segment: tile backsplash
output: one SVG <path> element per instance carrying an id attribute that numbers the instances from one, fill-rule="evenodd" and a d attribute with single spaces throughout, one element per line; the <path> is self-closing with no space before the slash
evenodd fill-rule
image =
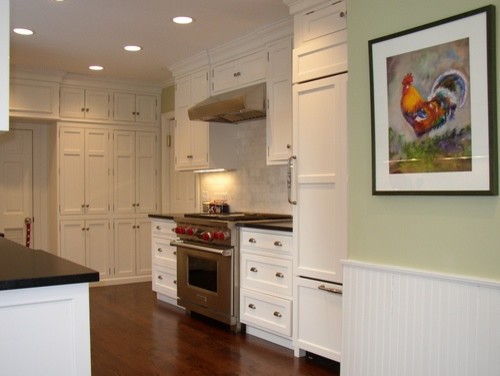
<path id="1" fill-rule="evenodd" d="M 266 125 L 265 120 L 256 120 L 234 125 L 239 128 L 237 134 L 239 167 L 234 171 L 219 173 L 208 173 L 200 175 L 200 192 L 203 202 L 207 197 L 209 201 L 226 198 L 231 211 L 242 211 L 267 212 L 292 214 L 292 206 L 288 203 L 286 183 L 287 175 L 287 165 L 266 166 Z"/>

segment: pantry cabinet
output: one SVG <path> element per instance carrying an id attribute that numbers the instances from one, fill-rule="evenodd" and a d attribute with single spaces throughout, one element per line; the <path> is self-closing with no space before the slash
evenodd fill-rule
<path id="1" fill-rule="evenodd" d="M 115 130 L 113 133 L 113 145 L 114 149 L 113 162 L 114 200 L 114 212 L 118 214 L 142 214 L 155 213 L 157 209 L 157 188 L 156 146 L 157 138 L 155 132 L 139 131 Z"/>
<path id="2" fill-rule="evenodd" d="M 266 118 L 267 162 L 268 165 L 277 164 L 285 164 L 292 154 L 292 41 L 290 37 L 286 39 L 272 44 L 268 46 L 267 81 L 267 96 L 268 106 Z"/>
<path id="3" fill-rule="evenodd" d="M 239 88 L 245 87 L 254 84 L 265 81 L 266 75 L 266 55 L 264 50 L 261 50 L 237 59 L 214 64 L 212 68 L 212 94 L 218 94 Z"/>
<path id="4" fill-rule="evenodd" d="M 175 222 L 170 219 L 162 219 L 154 218 L 151 222 L 151 227 L 152 247 L 151 251 L 152 255 L 152 288 L 157 294 L 158 299 L 172 304 L 177 305 L 177 264 L 176 247 L 170 245 L 170 242 L 176 239 L 176 234 L 172 231 L 175 227 Z"/>
<path id="5" fill-rule="evenodd" d="M 148 95 L 118 92 L 114 92 L 113 113 L 113 120 L 118 121 L 146 123 L 155 123 L 158 119 L 158 97 L 154 95 Z"/>
<path id="6" fill-rule="evenodd" d="M 291 232 L 277 231 L 249 228 L 241 228 L 240 236 L 240 320 L 247 325 L 247 333 L 253 334 L 287 347 L 291 347 L 293 294 L 292 283 L 293 279 L 292 256 L 292 237 Z"/>
<path id="7" fill-rule="evenodd" d="M 128 277 L 138 275 L 151 275 L 151 221 L 147 218 L 120 218 L 114 220 L 113 228 L 114 230 L 114 276 L 118 278 L 121 277 Z"/>
<path id="8" fill-rule="evenodd" d="M 63 117 L 93 120 L 103 120 L 105 121 L 109 119 L 110 105 L 110 99 L 111 95 L 108 90 L 87 89 L 76 87 L 61 87 L 60 94 L 60 116 Z"/>
<path id="9" fill-rule="evenodd" d="M 110 189 L 111 185 L 110 174 L 110 162 L 109 131 L 105 129 L 97 129 L 67 126 L 59 127 L 59 214 L 64 215 L 93 214 L 107 214 L 110 210 Z"/>
<path id="10" fill-rule="evenodd" d="M 106 219 L 80 219 L 76 220 L 64 220 L 60 222 L 60 256 L 81 265 L 84 265 L 99 272 L 100 279 L 108 279 L 111 274 L 111 256 L 110 252 L 111 238 L 110 222 Z"/>

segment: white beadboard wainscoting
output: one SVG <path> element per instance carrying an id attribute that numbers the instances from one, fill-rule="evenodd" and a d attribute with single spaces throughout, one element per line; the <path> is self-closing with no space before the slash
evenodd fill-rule
<path id="1" fill-rule="evenodd" d="M 500 282 L 492 281 L 371 264 L 348 260 L 344 264 L 342 367 L 342 376 L 455 376 L 459 375 L 500 376 Z"/>

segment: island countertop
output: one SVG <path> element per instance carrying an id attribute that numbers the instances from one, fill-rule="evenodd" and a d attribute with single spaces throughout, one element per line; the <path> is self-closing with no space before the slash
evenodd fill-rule
<path id="1" fill-rule="evenodd" d="M 60 285 L 91 282 L 95 282 L 99 280 L 99 274 L 98 272 L 41 250 L 34 250 L 0 237 L 0 290 L 7 290 Z"/>

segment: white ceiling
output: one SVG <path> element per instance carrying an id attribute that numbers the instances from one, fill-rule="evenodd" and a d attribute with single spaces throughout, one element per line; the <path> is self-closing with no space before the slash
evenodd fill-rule
<path id="1" fill-rule="evenodd" d="M 53 0 L 15 0 L 11 3 L 11 28 L 22 27 L 34 30 L 35 34 L 31 37 L 21 36 L 11 32 L 11 48 L 10 57 L 12 65 L 30 68 L 40 68 L 110 78 L 119 78 L 163 83 L 169 80 L 171 75 L 166 66 L 249 33 L 258 28 L 289 16 L 288 7 L 280 0 L 67 0 L 60 2 Z M 175 25 L 170 18 L 179 15 L 190 15 L 195 21 L 190 25 Z M 132 53 L 123 50 L 123 45 L 136 44 L 143 47 L 142 52 Z M 106 69 L 100 72 L 90 72 L 87 67 L 94 64 L 101 65 Z"/>

